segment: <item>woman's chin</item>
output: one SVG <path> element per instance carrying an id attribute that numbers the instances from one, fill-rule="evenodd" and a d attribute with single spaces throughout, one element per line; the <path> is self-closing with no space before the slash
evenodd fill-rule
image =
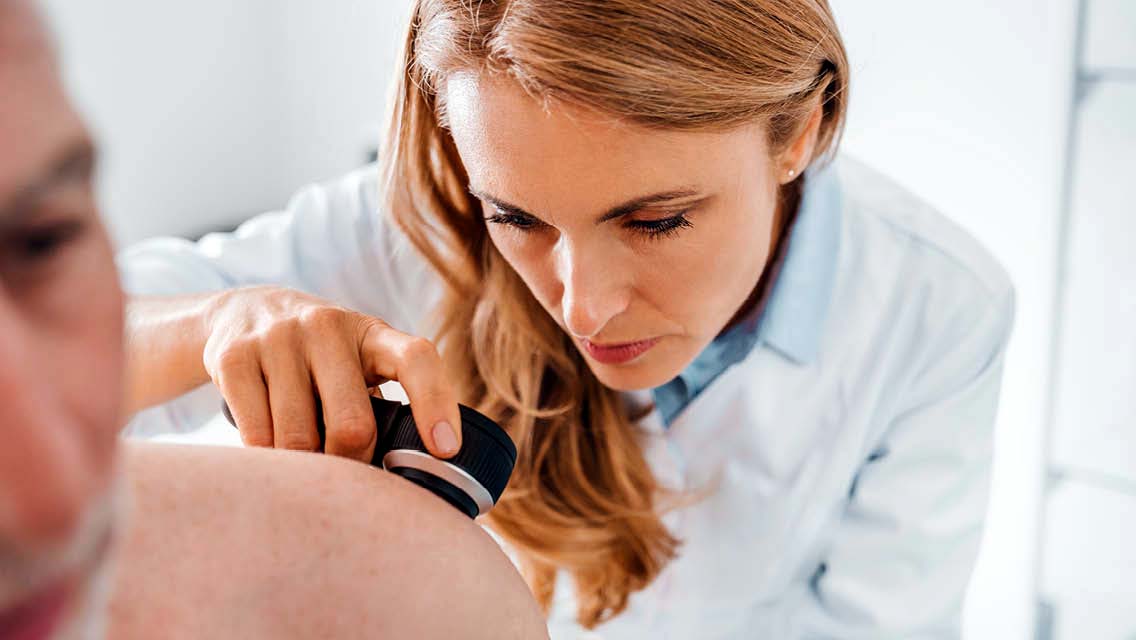
<path id="1" fill-rule="evenodd" d="M 657 358 L 644 357 L 627 363 L 613 364 L 601 363 L 584 356 L 592 372 L 603 385 L 616 391 L 635 391 L 655 388 L 664 384 L 674 378 L 682 369 L 682 363 L 676 363 L 674 358 L 660 357 L 668 354 L 659 353 Z M 644 356 L 653 356 L 657 354 L 644 354 Z"/>

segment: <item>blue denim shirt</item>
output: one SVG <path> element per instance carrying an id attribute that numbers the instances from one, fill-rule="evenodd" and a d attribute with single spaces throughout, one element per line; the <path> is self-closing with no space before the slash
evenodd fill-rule
<path id="1" fill-rule="evenodd" d="M 827 166 L 806 173 L 802 198 L 788 237 L 779 270 L 766 299 L 758 303 L 746 318 L 717 337 L 675 378 L 652 390 L 655 405 L 667 425 L 716 378 L 729 367 L 745 358 L 759 344 L 769 347 L 796 362 L 809 363 L 815 358 L 833 287 L 840 239 L 841 199 L 839 186 L 833 167 Z"/>

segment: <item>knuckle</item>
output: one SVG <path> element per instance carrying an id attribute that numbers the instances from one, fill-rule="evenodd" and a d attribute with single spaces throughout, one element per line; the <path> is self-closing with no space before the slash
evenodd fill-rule
<path id="1" fill-rule="evenodd" d="M 452 410 L 453 405 L 448 406 L 452 401 L 450 398 L 450 394 L 439 388 L 434 387 L 426 390 L 426 393 L 418 393 L 418 401 L 423 402 L 429 406 L 448 409 Z"/>
<path id="2" fill-rule="evenodd" d="M 372 332 L 390 328 L 390 325 L 383 320 L 372 316 L 357 314 L 356 319 L 356 329 L 358 335 L 365 338 Z"/>
<path id="3" fill-rule="evenodd" d="M 300 323 L 298 319 L 294 318 L 283 318 L 274 322 L 264 330 L 261 338 L 261 342 L 270 347 L 281 347 L 293 344 L 297 341 L 300 334 Z"/>
<path id="4" fill-rule="evenodd" d="M 235 419 L 242 441 L 249 446 L 272 447 L 273 443 L 271 424 L 265 415 L 243 415 Z M 240 412 L 233 412 L 235 416 Z"/>
<path id="5" fill-rule="evenodd" d="M 343 325 L 346 314 L 345 310 L 332 306 L 320 305 L 308 308 L 303 312 L 301 317 L 304 327 L 314 332 L 323 333 L 338 331 Z"/>
<path id="6" fill-rule="evenodd" d="M 253 350 L 250 344 L 243 340 L 234 342 L 223 349 L 216 355 L 215 366 L 218 375 L 223 377 L 228 373 L 246 367 L 253 358 Z"/>
<path id="7" fill-rule="evenodd" d="M 241 430 L 240 435 L 245 446 L 252 447 L 272 448 L 273 444 L 273 438 L 270 430 L 266 429 L 255 429 L 247 428 Z"/>
<path id="8" fill-rule="evenodd" d="M 333 433 L 337 447 L 345 451 L 358 452 L 367 449 L 374 440 L 376 435 L 376 428 L 373 416 L 360 413 L 356 411 L 351 411 L 332 419 L 332 424 L 335 425 Z"/>
<path id="9" fill-rule="evenodd" d="M 403 350 L 403 357 L 406 362 L 418 364 L 425 364 L 432 367 L 440 361 L 440 357 L 436 348 L 433 343 L 426 339 L 421 337 L 413 337 L 406 344 Z"/>
<path id="10" fill-rule="evenodd" d="M 383 331 L 389 329 L 389 325 L 380 319 L 368 316 L 358 315 L 355 319 L 354 331 L 355 345 L 364 358 L 369 357 L 374 347 L 383 341 Z"/>
<path id="11" fill-rule="evenodd" d="M 257 343 L 256 339 L 252 336 L 247 335 L 232 339 L 223 350 L 223 352 L 234 352 L 243 356 L 249 355 L 255 352 Z"/>
<path id="12" fill-rule="evenodd" d="M 450 401 L 450 397 L 445 388 L 437 385 L 433 385 L 428 387 L 417 390 L 416 396 L 414 399 L 416 402 L 437 407 L 442 404 Z"/>
<path id="13" fill-rule="evenodd" d="M 319 447 L 319 438 L 317 432 L 310 430 L 289 430 L 281 433 L 278 442 L 276 443 L 278 448 L 299 451 L 316 451 Z"/>

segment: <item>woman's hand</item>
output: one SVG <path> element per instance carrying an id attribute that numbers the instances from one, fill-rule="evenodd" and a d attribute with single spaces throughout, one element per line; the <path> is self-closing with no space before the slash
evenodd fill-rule
<path id="1" fill-rule="evenodd" d="M 222 393 L 246 445 L 312 451 L 319 450 L 321 442 L 316 426 L 317 395 L 320 401 L 326 431 L 324 452 L 368 462 L 373 458 L 377 432 L 368 389 L 391 379 L 404 387 L 423 442 L 434 456 L 451 457 L 460 448 L 460 419 L 456 400 L 435 346 L 427 340 L 397 331 L 383 321 L 297 291 L 272 287 L 233 289 L 213 296 L 204 315 L 206 337 L 203 352 L 204 369 Z"/>

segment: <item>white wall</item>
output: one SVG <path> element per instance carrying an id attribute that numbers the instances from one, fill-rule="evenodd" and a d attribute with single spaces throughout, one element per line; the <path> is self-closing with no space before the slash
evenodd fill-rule
<path id="1" fill-rule="evenodd" d="M 1057 205 L 1070 64 L 1071 0 L 959 0 L 950 3 L 901 0 L 832 0 L 855 67 L 846 149 L 884 170 L 970 229 L 1002 259 L 1018 286 L 1018 321 L 1010 349 L 996 442 L 997 457 L 987 536 L 965 616 L 968 638 L 1028 638 L 1032 627 L 1038 510 L 1050 340 Z M 136 0 L 48 0 L 63 38 L 72 87 L 103 141 L 106 157 L 101 185 L 114 236 L 123 243 L 158 233 L 193 233 L 280 205 L 298 185 L 339 173 L 357 164 L 367 144 L 378 135 L 385 93 L 407 0 L 198 0 L 190 4 Z"/>
<path id="2" fill-rule="evenodd" d="M 357 167 L 379 134 L 387 82 L 407 4 L 402 0 L 198 0 L 189 3 L 140 0 L 43 0 L 61 42 L 68 85 L 104 148 L 100 189 L 112 236 L 122 245 L 157 234 L 194 234 L 235 223 L 249 215 L 281 206 L 300 185 Z"/>
<path id="3" fill-rule="evenodd" d="M 282 158 L 278 168 L 284 181 L 293 188 L 310 180 L 335 176 L 357 166 L 364 152 L 378 141 L 385 127 L 385 109 L 389 80 L 402 39 L 408 4 L 405 0 L 339 0 L 314 2 L 310 0 L 287 0 L 279 3 L 283 20 L 276 64 L 279 68 L 281 84 L 289 93 L 279 134 L 290 154 Z"/>
<path id="4" fill-rule="evenodd" d="M 207 228 L 234 214 L 255 211 L 283 195 L 273 172 L 257 165 L 284 152 L 277 135 L 283 89 L 269 74 L 270 53 L 264 15 L 270 1 L 201 0 L 193 3 L 149 2 L 142 0 L 51 0 L 47 4 L 55 18 L 69 82 L 81 109 L 101 142 L 104 155 L 100 185 L 105 211 L 114 237 L 123 243 L 159 233 L 190 233 Z"/>

